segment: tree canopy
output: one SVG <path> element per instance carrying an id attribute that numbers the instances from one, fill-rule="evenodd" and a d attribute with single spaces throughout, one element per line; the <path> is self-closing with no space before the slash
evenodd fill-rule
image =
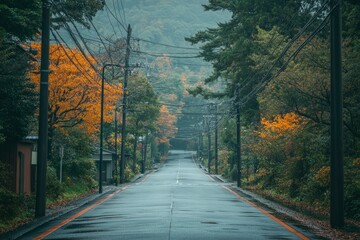
<path id="1" fill-rule="evenodd" d="M 35 119 L 34 114 L 37 104 L 37 93 L 34 88 L 35 86 L 30 80 L 28 72 L 30 57 L 22 48 L 4 42 L 0 40 L 0 91 L 0 143 L 7 141 L 16 141 L 29 134 L 34 126 Z"/>

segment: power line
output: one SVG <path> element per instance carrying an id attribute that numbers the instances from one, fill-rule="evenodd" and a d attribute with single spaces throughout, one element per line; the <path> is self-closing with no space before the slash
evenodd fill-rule
<path id="1" fill-rule="evenodd" d="M 156 57 L 165 57 L 174 58 L 185 59 L 202 58 L 202 57 L 198 55 L 188 56 L 180 56 L 170 55 L 166 53 L 157 54 L 153 53 L 146 52 L 140 51 L 132 51 L 135 53 L 151 56 Z"/>
<path id="2" fill-rule="evenodd" d="M 167 44 L 156 42 L 152 42 L 154 41 L 147 40 L 140 38 L 132 38 L 135 40 L 144 42 L 149 43 L 155 45 L 165 46 L 171 48 L 179 49 L 190 50 L 198 50 L 196 51 L 202 50 L 198 48 L 184 47 L 178 46 Z"/>
<path id="3" fill-rule="evenodd" d="M 330 12 L 325 18 L 318 26 L 307 38 L 289 57 L 286 61 L 277 71 L 273 76 L 269 77 L 268 77 L 271 73 L 276 65 L 276 63 L 281 61 L 280 60 L 284 57 L 284 55 L 280 55 L 279 57 L 273 65 L 267 72 L 260 82 L 259 83 L 250 93 L 245 96 L 245 101 L 243 101 L 239 104 L 244 104 L 250 100 L 252 96 L 256 94 L 263 88 L 267 85 L 267 83 L 274 79 L 278 76 L 280 75 L 280 73 L 284 71 L 288 65 L 311 40 L 325 27 L 328 22 L 329 21 L 327 21 L 330 15 L 331 11 Z"/>
<path id="4" fill-rule="evenodd" d="M 125 26 L 121 21 L 121 20 L 118 19 L 116 15 L 115 17 L 115 15 L 110 9 L 107 5 L 107 3 L 105 6 L 107 10 L 112 16 L 120 26 L 121 32 L 123 29 L 126 33 L 127 32 L 127 28 Z"/>
<path id="5" fill-rule="evenodd" d="M 283 58 L 291 47 L 295 44 L 296 40 L 300 38 L 300 37 L 313 22 L 319 17 L 329 0 L 326 0 L 323 4 L 318 10 L 309 20 L 299 32 L 288 42 L 274 62 L 266 73 L 252 91 L 248 94 L 245 96 L 249 99 L 245 102 L 241 104 L 244 104 L 250 100 L 252 96 L 253 96 L 261 90 L 263 84 L 274 78 L 270 77 L 269 79 L 269 76 L 276 66 Z M 246 82 L 244 86 L 238 86 L 235 91 L 240 90 L 240 91 L 249 85 L 256 76 L 260 74 L 261 70 L 266 64 L 268 62 L 264 62 L 264 64 L 262 65 L 260 70 L 258 71 L 253 75 L 248 77 L 245 82 Z M 274 54 L 277 49 L 275 48 L 271 54 L 271 56 Z M 240 102 L 235 103 L 240 105 Z M 325 21 L 323 19 L 322 23 Z M 279 44 L 278 48 L 281 45 Z"/>

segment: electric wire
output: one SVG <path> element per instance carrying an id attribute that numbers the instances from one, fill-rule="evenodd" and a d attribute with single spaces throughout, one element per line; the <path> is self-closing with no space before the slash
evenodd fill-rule
<path id="1" fill-rule="evenodd" d="M 107 5 L 105 5 L 105 6 L 107 10 L 116 21 L 119 25 L 122 32 L 123 29 L 126 33 L 127 32 L 127 28 L 126 27 L 121 21 L 122 20 L 119 20 L 117 16 L 113 13 Z"/>
<path id="2" fill-rule="evenodd" d="M 263 89 L 269 82 L 279 76 L 281 72 L 283 72 L 289 64 L 289 63 L 295 59 L 295 58 L 299 53 L 316 35 L 325 27 L 328 22 L 328 19 L 330 15 L 332 10 L 330 12 L 325 18 L 311 34 L 307 37 L 305 41 L 301 44 L 297 48 L 289 57 L 280 67 L 276 72 L 276 73 L 269 77 L 272 72 L 274 69 L 274 67 L 270 68 L 270 69 L 265 75 L 257 86 L 257 87 L 253 89 L 250 93 L 245 96 L 245 101 L 242 101 L 242 105 L 247 103 L 250 99 L 253 96 Z"/>
<path id="3" fill-rule="evenodd" d="M 280 68 L 275 75 L 271 78 L 267 79 L 268 81 L 264 81 L 266 78 L 263 77 L 255 91 L 254 90 L 247 94 L 246 97 L 247 98 L 246 102 L 238 100 L 234 102 L 235 107 L 236 106 L 240 104 L 240 105 L 244 105 L 248 101 L 250 100 L 252 96 L 253 96 L 261 90 L 264 83 L 266 84 L 267 82 L 275 78 L 283 71 L 284 71 L 287 66 L 298 54 L 306 45 L 310 43 L 313 38 L 326 26 L 328 17 L 329 17 L 333 9 L 332 9 L 329 14 L 325 17 L 314 31 L 308 37 L 290 56 L 287 60 Z M 317 18 L 329 1 L 324 1 L 324 3 L 320 9 L 317 12 L 308 22 L 302 29 L 295 37 L 299 38 L 305 31 L 315 19 L 316 16 Z M 219 120 L 224 122 L 224 120 L 228 121 L 229 119 L 235 115 L 234 113 L 230 115 L 226 116 Z M 288 47 L 288 45 L 283 49 L 282 53 L 283 53 L 285 49 L 286 51 L 295 43 L 295 39 L 290 47 Z M 274 66 L 280 58 L 278 56 L 278 58 L 268 72 L 272 71 Z M 242 89 L 239 86 L 235 89 L 237 91 Z M 285 56 L 285 54 L 280 54 L 281 58 Z M 267 76 L 268 74 L 264 75 Z"/>
<path id="4" fill-rule="evenodd" d="M 140 41 L 148 43 L 155 45 L 165 46 L 171 48 L 177 49 L 190 50 L 194 50 L 198 51 L 202 49 L 198 48 L 186 47 L 184 47 L 172 45 L 158 42 L 155 42 L 148 40 L 137 37 L 133 37 L 131 38 L 137 41 Z"/>

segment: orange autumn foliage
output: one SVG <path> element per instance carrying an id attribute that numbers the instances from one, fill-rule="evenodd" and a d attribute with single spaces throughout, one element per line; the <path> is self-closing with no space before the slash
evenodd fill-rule
<path id="1" fill-rule="evenodd" d="M 91 134 L 97 132 L 99 127 L 100 120 L 101 82 L 101 78 L 98 72 L 94 70 L 84 56 L 77 49 L 68 49 L 61 45 L 53 43 L 50 47 L 50 68 L 51 72 L 49 76 L 49 129 L 61 128 L 64 129 L 71 127 L 78 126 L 84 129 L 87 133 Z M 105 83 L 104 96 L 104 122 L 110 122 L 113 118 L 113 111 L 116 103 L 122 96 L 122 88 L 121 84 L 109 84 Z M 40 60 L 40 53 L 41 45 L 38 43 L 32 43 L 30 47 L 39 51 L 35 57 Z M 39 75 L 32 74 L 31 78 L 34 83 L 39 83 Z M 40 69 L 39 61 L 34 63 L 35 71 Z M 88 56 L 90 62 L 95 66 L 95 60 Z"/>
<path id="2" fill-rule="evenodd" d="M 169 139 L 175 136 L 177 130 L 175 127 L 176 120 L 176 116 L 173 114 L 171 114 L 166 106 L 161 106 L 160 111 L 160 115 L 157 121 L 157 122 L 159 134 L 158 140 L 160 144 L 161 143 L 169 144 Z"/>
<path id="3" fill-rule="evenodd" d="M 261 138 L 266 139 L 277 139 L 287 134 L 290 134 L 295 132 L 304 126 L 304 121 L 302 117 L 294 113 L 287 113 L 283 115 L 276 115 L 273 121 L 265 119 L 266 118 L 261 118 L 262 129 L 258 133 Z"/>

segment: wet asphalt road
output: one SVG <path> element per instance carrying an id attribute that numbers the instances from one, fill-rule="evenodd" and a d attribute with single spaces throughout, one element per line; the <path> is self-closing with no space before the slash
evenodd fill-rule
<path id="1" fill-rule="evenodd" d="M 203 172 L 193 161 L 190 152 L 174 151 L 165 165 L 159 171 L 146 176 L 143 181 L 129 185 L 127 189 L 113 196 L 104 202 L 81 215 L 47 236 L 43 239 L 149 239 L 153 240 L 172 239 L 264 239 L 300 239 L 297 236 L 258 210 L 240 199 L 223 187 L 222 183 L 216 182 Z M 69 215 L 45 225 L 20 239 L 31 239 L 39 235 L 70 216 Z"/>

